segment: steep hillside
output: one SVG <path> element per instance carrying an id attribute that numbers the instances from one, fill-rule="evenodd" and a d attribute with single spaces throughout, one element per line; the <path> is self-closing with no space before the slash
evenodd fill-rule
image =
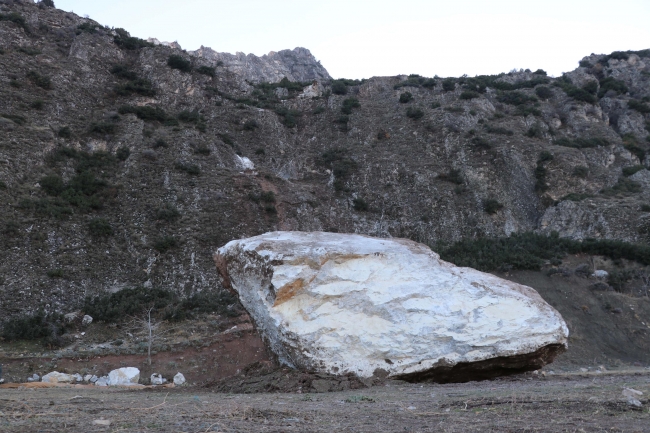
<path id="1" fill-rule="evenodd" d="M 650 240 L 650 172 L 646 169 L 650 112 L 650 50 L 584 57 L 579 68 L 559 78 L 549 78 L 544 71 L 523 71 L 471 78 L 377 77 L 362 81 L 332 80 L 306 49 L 283 51 L 261 58 L 224 55 L 205 48 L 192 53 L 130 37 L 126 31 L 109 29 L 70 13 L 25 2 L 3 0 L 0 7 L 0 219 L 2 234 L 0 273 L 0 309 L 9 318 L 42 309 L 66 313 L 78 307 L 86 296 L 138 286 L 168 289 L 185 296 L 222 289 L 212 259 L 213 251 L 230 240 L 274 230 L 322 230 L 406 237 L 428 244 L 533 231 L 580 239 L 590 237 L 646 243 Z"/>

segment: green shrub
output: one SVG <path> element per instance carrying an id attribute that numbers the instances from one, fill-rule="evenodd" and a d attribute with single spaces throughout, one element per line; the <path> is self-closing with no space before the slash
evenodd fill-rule
<path id="1" fill-rule="evenodd" d="M 197 123 L 202 120 L 201 115 L 200 115 L 198 110 L 194 109 L 196 110 L 188 111 L 190 110 L 184 110 L 179 113 L 177 117 L 180 121 L 187 123 Z"/>
<path id="2" fill-rule="evenodd" d="M 25 33 L 29 34 L 30 30 L 27 24 L 26 19 L 19 14 L 14 12 L 5 15 L 0 13 L 0 21 L 8 21 L 12 22 L 25 30 Z"/>
<path id="3" fill-rule="evenodd" d="M 518 106 L 517 107 L 516 114 L 525 117 L 529 115 L 539 116 L 543 115 L 539 109 L 525 105 L 520 105 Z"/>
<path id="4" fill-rule="evenodd" d="M 354 171 L 358 168 L 358 164 L 353 160 L 347 156 L 347 151 L 344 149 L 338 148 L 334 148 L 324 152 L 320 157 L 316 159 L 316 164 L 328 168 L 332 170 L 334 177 L 334 184 L 335 190 L 340 191 L 346 190 L 345 183 Z"/>
<path id="5" fill-rule="evenodd" d="M 215 68 L 213 67 L 205 66 L 201 66 L 196 69 L 197 73 L 208 76 L 213 77 L 215 77 L 216 73 Z"/>
<path id="6" fill-rule="evenodd" d="M 500 102 L 516 106 L 522 105 L 531 102 L 537 102 L 537 97 L 529 96 L 522 92 L 516 91 L 509 91 L 507 92 L 502 92 L 497 96 L 497 100 Z"/>
<path id="7" fill-rule="evenodd" d="M 319 105 L 321 106 L 317 106 L 312 112 L 313 115 L 317 115 L 325 112 L 326 110 L 325 106 Z"/>
<path id="8" fill-rule="evenodd" d="M 57 132 L 57 135 L 62 138 L 70 138 L 72 137 L 72 133 L 71 129 L 67 126 L 66 126 L 59 128 Z"/>
<path id="9" fill-rule="evenodd" d="M 354 199 L 353 200 L 353 206 L 354 210 L 361 212 L 365 212 L 368 211 L 369 207 L 368 203 L 363 199 L 361 198 L 356 198 Z"/>
<path id="10" fill-rule="evenodd" d="M 116 34 L 114 37 L 114 43 L 119 47 L 123 49 L 131 50 L 135 50 L 146 47 L 153 47 L 154 45 L 142 39 L 134 37 L 131 37 L 129 33 L 125 30 L 121 28 L 114 29 Z"/>
<path id="11" fill-rule="evenodd" d="M 592 104 L 597 102 L 597 98 L 592 94 L 586 90 L 574 86 L 570 79 L 566 76 L 562 76 L 553 83 L 554 86 L 559 87 L 564 91 L 566 95 L 578 101 L 586 102 Z"/>
<path id="12" fill-rule="evenodd" d="M 642 204 L 640 208 L 641 211 L 646 212 L 650 212 L 650 205 L 646 204 Z"/>
<path id="13" fill-rule="evenodd" d="M 481 150 L 489 150 L 493 147 L 492 146 L 489 141 L 484 138 L 480 137 L 473 137 L 471 141 L 474 145 L 475 148 Z"/>
<path id="14" fill-rule="evenodd" d="M 53 86 L 51 81 L 49 77 L 41 75 L 34 71 L 29 71 L 26 76 L 33 84 L 43 89 L 48 90 L 52 90 Z"/>
<path id="15" fill-rule="evenodd" d="M 464 113 L 465 111 L 462 107 L 452 106 L 448 106 L 450 107 L 445 107 L 444 110 L 453 113 Z"/>
<path id="16" fill-rule="evenodd" d="M 210 155 L 211 151 L 209 147 L 207 145 L 203 144 L 194 148 L 194 153 L 198 155 L 202 155 L 206 156 Z"/>
<path id="17" fill-rule="evenodd" d="M 460 95 L 460 99 L 467 100 L 469 100 L 480 97 L 480 93 L 470 90 L 464 90 Z"/>
<path id="18" fill-rule="evenodd" d="M 502 127 L 487 125 L 486 124 L 485 129 L 487 133 L 503 135 L 510 136 L 514 135 L 514 132 L 508 129 Z"/>
<path id="19" fill-rule="evenodd" d="M 57 268 L 58 269 L 54 269 L 47 271 L 47 276 L 51 278 L 65 278 L 65 273 L 63 269 Z"/>
<path id="20" fill-rule="evenodd" d="M 622 138 L 624 147 L 630 152 L 636 156 L 641 161 L 645 160 L 646 153 L 646 149 L 639 144 L 637 139 L 635 135 L 631 134 L 625 134 Z"/>
<path id="21" fill-rule="evenodd" d="M 527 137 L 534 138 L 543 139 L 544 137 L 544 132 L 542 128 L 538 125 L 536 124 L 531 127 L 528 130 L 525 134 Z"/>
<path id="22" fill-rule="evenodd" d="M 637 193 L 641 192 L 642 189 L 640 184 L 625 177 L 621 177 L 615 185 L 609 188 L 606 188 L 601 191 L 602 194 L 606 196 L 613 196 L 622 194 L 625 195 Z"/>
<path id="23" fill-rule="evenodd" d="M 456 90 L 455 89 L 456 84 L 454 79 L 450 78 L 449 78 L 442 81 L 442 86 L 443 90 L 447 92 L 452 91 Z"/>
<path id="24" fill-rule="evenodd" d="M 413 100 L 414 99 L 412 94 L 409 92 L 405 92 L 401 94 L 400 93 L 399 102 L 402 103 L 407 103 Z"/>
<path id="25" fill-rule="evenodd" d="M 589 93 L 593 95 L 597 94 L 599 86 L 597 82 L 595 81 L 590 81 L 583 85 L 582 89 Z"/>
<path id="26" fill-rule="evenodd" d="M 263 156 L 266 153 L 264 148 L 259 148 L 257 149 L 256 149 L 254 153 L 257 155 Z"/>
<path id="27" fill-rule="evenodd" d="M 84 32 L 92 34 L 96 33 L 97 29 L 99 26 L 96 24 L 90 22 L 86 22 L 77 26 L 75 33 L 79 35 Z"/>
<path id="28" fill-rule="evenodd" d="M 550 99 L 553 95 L 552 91 L 549 87 L 545 86 L 538 86 L 535 90 L 536 95 L 541 99 L 546 100 Z"/>
<path id="29" fill-rule="evenodd" d="M 127 146 L 123 146 L 116 150 L 116 158 L 120 161 L 125 161 L 129 158 L 130 154 L 130 150 Z"/>
<path id="30" fill-rule="evenodd" d="M 420 75 L 414 74 L 410 74 L 406 80 L 394 85 L 394 89 L 399 89 L 405 87 L 422 87 L 430 89 L 436 86 L 436 80 L 432 78 L 421 77 Z"/>
<path id="31" fill-rule="evenodd" d="M 31 108 L 37 110 L 41 110 L 44 108 L 45 104 L 45 102 L 44 101 L 39 99 L 32 102 L 30 105 Z"/>
<path id="32" fill-rule="evenodd" d="M 301 112 L 296 110 L 287 108 L 287 107 L 282 106 L 275 110 L 276 114 L 280 117 L 283 124 L 289 128 L 293 128 L 297 126 L 298 119 L 302 114 Z"/>
<path id="33" fill-rule="evenodd" d="M 166 123 L 171 119 L 164 110 L 159 107 L 145 106 L 122 106 L 117 109 L 120 114 L 127 114 L 131 113 L 135 115 L 142 120 L 147 121 L 157 121 Z"/>
<path id="34" fill-rule="evenodd" d="M 598 92 L 598 97 L 602 99 L 608 91 L 613 91 L 619 94 L 626 94 L 629 90 L 626 84 L 622 81 L 616 79 L 612 77 L 606 77 L 600 80 L 600 89 Z"/>
<path id="35" fill-rule="evenodd" d="M 589 194 L 579 193 L 570 193 L 560 199 L 560 201 L 568 200 L 570 201 L 579 202 L 587 198 L 593 197 Z"/>
<path id="36" fill-rule="evenodd" d="M 227 291 L 221 291 L 217 292 L 205 292 L 197 293 L 183 300 L 178 301 L 170 305 L 165 309 L 164 316 L 165 320 L 176 321 L 174 322 L 191 318 L 196 313 L 216 313 L 228 317 L 235 317 L 239 315 L 241 311 L 236 297 Z"/>
<path id="37" fill-rule="evenodd" d="M 500 238 L 486 238 L 465 240 L 449 245 L 439 243 L 435 248 L 443 260 L 449 261 L 459 266 L 471 267 L 483 271 L 518 269 L 523 270 L 539 270 L 544 263 L 549 260 L 560 260 L 568 254 L 576 254 L 580 253 L 603 256 L 614 260 L 623 259 L 635 261 L 643 265 L 650 265 L 650 246 L 644 245 L 638 245 L 616 240 L 603 240 L 587 239 L 582 241 L 560 238 L 556 232 L 548 236 L 532 233 L 514 234 L 508 237 Z"/>
<path id="38" fill-rule="evenodd" d="M 150 289 L 140 288 L 135 289 L 124 289 L 114 293 L 101 295 L 93 297 L 89 296 L 85 299 L 83 311 L 95 320 L 99 322 L 113 323 L 129 319 L 133 315 L 141 314 L 148 308 L 152 307 L 158 310 L 164 310 L 166 307 L 174 302 L 176 297 L 172 292 L 155 288 Z"/>
<path id="39" fill-rule="evenodd" d="M 165 253 L 169 250 L 179 246 L 179 242 L 175 238 L 171 236 L 166 236 L 156 240 L 153 245 L 153 248 L 161 253 Z"/>
<path id="40" fill-rule="evenodd" d="M 129 69 L 127 65 L 120 64 L 116 64 L 110 69 L 110 73 L 122 79 L 131 80 L 136 80 L 139 78 L 137 74 Z"/>
<path id="41" fill-rule="evenodd" d="M 233 139 L 227 134 L 218 134 L 222 141 L 226 144 L 232 146 L 235 144 Z"/>
<path id="42" fill-rule="evenodd" d="M 117 130 L 117 126 L 115 123 L 103 122 L 93 122 L 90 127 L 89 130 L 90 133 L 101 134 L 115 134 Z"/>
<path id="43" fill-rule="evenodd" d="M 632 99 L 628 101 L 628 108 L 632 109 L 644 114 L 649 113 L 650 113 L 650 106 L 640 101 L 634 100 Z"/>
<path id="44" fill-rule="evenodd" d="M 554 158 L 553 154 L 547 151 L 541 151 L 539 155 L 538 162 L 545 162 L 552 161 Z"/>
<path id="45" fill-rule="evenodd" d="M 609 142 L 605 139 L 599 138 L 579 138 L 575 139 L 563 138 L 557 139 L 552 143 L 559 146 L 577 148 L 592 148 L 604 146 L 608 146 Z"/>
<path id="46" fill-rule="evenodd" d="M 98 238 L 103 237 L 108 237 L 113 235 L 113 228 L 107 220 L 103 218 L 96 218 L 89 221 L 88 225 L 88 229 L 91 236 Z"/>
<path id="47" fill-rule="evenodd" d="M 347 94 L 348 90 L 347 86 L 342 82 L 338 81 L 334 81 L 332 84 L 332 93 L 338 95 L 343 95 Z"/>
<path id="48" fill-rule="evenodd" d="M 63 180 L 60 176 L 54 175 L 50 175 L 44 177 L 39 180 L 39 184 L 45 193 L 52 196 L 59 196 L 63 192 L 65 188 L 65 184 Z"/>
<path id="49" fill-rule="evenodd" d="M 491 215 L 495 214 L 504 207 L 501 203 L 494 199 L 486 199 L 483 204 L 483 211 Z"/>
<path id="50" fill-rule="evenodd" d="M 0 180 L 0 190 L 6 190 L 7 188 L 7 184 L 5 182 Z"/>
<path id="51" fill-rule="evenodd" d="M 39 216 L 61 219 L 73 213 L 73 209 L 68 206 L 66 202 L 61 199 L 56 199 L 52 200 L 48 199 L 23 199 L 19 201 L 18 207 L 23 210 L 30 211 Z"/>
<path id="52" fill-rule="evenodd" d="M 582 166 L 578 166 L 573 169 L 572 175 L 576 177 L 585 178 L 588 176 L 589 171 L 588 167 Z"/>
<path id="53" fill-rule="evenodd" d="M 30 340 L 35 340 L 47 338 L 46 343 L 53 343 L 62 332 L 64 328 L 62 315 L 54 313 L 47 314 L 40 310 L 35 314 L 7 320 L 2 323 L 2 337 L 5 341 Z"/>
<path id="54" fill-rule="evenodd" d="M 0 115 L 0 116 L 10 120 L 19 125 L 23 125 L 28 122 L 27 121 L 27 120 L 24 116 L 6 113 L 4 113 Z"/>
<path id="55" fill-rule="evenodd" d="M 168 203 L 163 207 L 157 210 L 156 215 L 156 219 L 164 221 L 171 222 L 175 221 L 181 217 L 181 215 L 177 208 L 173 205 Z"/>
<path id="56" fill-rule="evenodd" d="M 622 169 L 622 172 L 624 176 L 628 177 L 633 175 L 639 171 L 640 171 L 646 168 L 642 165 L 636 165 L 634 166 L 626 167 Z"/>
<path id="57" fill-rule="evenodd" d="M 420 119 L 424 116 L 424 112 L 421 109 L 413 107 L 408 107 L 406 111 L 406 116 L 411 119 L 415 120 L 419 120 Z"/>
<path id="58" fill-rule="evenodd" d="M 167 148 L 168 146 L 167 142 L 164 139 L 160 138 L 154 142 L 154 143 L 152 147 L 155 149 L 160 148 Z"/>
<path id="59" fill-rule="evenodd" d="M 455 184 L 460 185 L 464 183 L 464 180 L 461 171 L 458 169 L 452 169 L 447 173 L 443 173 L 438 175 L 437 178 L 444 181 L 450 182 Z"/>
<path id="60" fill-rule="evenodd" d="M 357 98 L 351 97 L 350 98 L 346 98 L 343 102 L 341 110 L 342 113 L 348 115 L 352 114 L 353 109 L 361 107 L 361 106 Z"/>
<path id="61" fill-rule="evenodd" d="M 199 176 L 200 174 L 200 167 L 194 164 L 189 164 L 181 162 L 177 162 L 175 165 L 175 168 L 181 171 L 183 171 L 190 175 L 195 176 Z"/>
<path id="62" fill-rule="evenodd" d="M 441 107 L 441 104 L 440 103 L 436 101 L 437 102 L 433 102 L 430 107 L 433 109 L 436 109 Z"/>
<path id="63" fill-rule="evenodd" d="M 17 51 L 28 55 L 31 56 L 37 55 L 42 53 L 41 50 L 31 47 L 21 46 L 17 48 Z"/>
<path id="64" fill-rule="evenodd" d="M 116 93 L 121 96 L 128 96 L 134 94 L 138 94 L 144 96 L 155 96 L 156 92 L 153 88 L 153 85 L 151 81 L 146 79 L 135 79 L 137 80 L 130 81 L 124 84 L 118 85 L 114 89 Z"/>
<path id="65" fill-rule="evenodd" d="M 590 62 L 585 60 L 581 60 L 579 63 L 579 67 L 590 68 L 594 67 L 593 66 Z"/>

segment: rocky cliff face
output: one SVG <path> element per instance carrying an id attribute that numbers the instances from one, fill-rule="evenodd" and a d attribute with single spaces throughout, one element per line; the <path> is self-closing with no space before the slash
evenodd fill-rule
<path id="1" fill-rule="evenodd" d="M 277 82 L 286 77 L 289 81 L 302 82 L 317 80 L 330 80 L 330 76 L 326 70 L 314 57 L 308 49 L 299 47 L 292 50 L 284 50 L 267 54 L 260 57 L 250 54 L 238 53 L 234 54 L 217 52 L 208 47 L 203 47 L 190 53 L 213 64 L 221 64 L 235 74 L 245 80 L 257 83 L 264 82 Z"/>
<path id="2" fill-rule="evenodd" d="M 193 55 L 172 46 L 150 44 L 69 13 L 32 4 L 5 1 L 0 7 L 0 228 L 2 232 L 2 260 L 0 264 L 0 310 L 10 315 L 40 308 L 68 310 L 89 294 L 137 286 L 169 288 L 185 294 L 221 287 L 210 255 L 230 240 L 276 230 L 331 231 L 409 238 L 423 243 L 535 230 L 579 238 L 588 236 L 648 242 L 650 193 L 647 166 L 650 60 L 648 51 L 586 57 L 567 77 L 555 79 L 530 71 L 475 78 L 427 79 L 418 76 L 378 77 L 356 82 L 335 81 L 302 49 L 267 56 L 265 60 L 214 54 L 205 49 Z M 294 81 L 318 78 L 315 84 L 304 87 Z M 290 82 L 262 83 L 287 77 Z"/>

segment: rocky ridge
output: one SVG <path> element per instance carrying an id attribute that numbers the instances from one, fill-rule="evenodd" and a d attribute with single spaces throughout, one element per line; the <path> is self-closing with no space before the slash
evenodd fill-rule
<path id="1" fill-rule="evenodd" d="M 557 79 L 541 71 L 519 71 L 492 77 L 428 78 L 414 76 L 376 77 L 366 80 L 332 80 L 306 50 L 283 51 L 258 59 L 248 56 L 230 56 L 203 49 L 193 55 L 173 46 L 155 45 L 70 13 L 25 2 L 3 1 L 0 5 L 0 224 L 3 259 L 0 263 L 0 309 L 10 317 L 41 309 L 66 313 L 76 310 L 86 296 L 131 287 L 162 287 L 184 295 L 223 289 L 210 255 L 231 240 L 276 230 L 333 231 L 412 239 L 426 244 L 478 237 L 494 237 L 528 231 L 641 242 L 650 241 L 648 158 L 647 126 L 650 91 L 650 54 L 646 51 L 586 56 L 578 68 Z"/>

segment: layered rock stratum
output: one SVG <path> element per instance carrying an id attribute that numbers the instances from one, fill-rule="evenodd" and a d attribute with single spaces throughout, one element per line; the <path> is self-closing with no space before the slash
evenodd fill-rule
<path id="1" fill-rule="evenodd" d="M 568 329 L 562 317 L 531 288 L 468 268 L 460 268 L 443 261 L 426 246 L 406 239 L 381 239 L 360 235 L 317 232 L 274 232 L 246 239 L 232 241 L 217 251 L 215 260 L 227 286 L 237 292 L 242 303 L 255 321 L 257 328 L 281 363 L 312 372 L 335 374 L 355 374 L 361 377 L 388 375 L 409 380 L 430 379 L 442 382 L 486 378 L 503 374 L 539 369 L 567 346 Z"/>

